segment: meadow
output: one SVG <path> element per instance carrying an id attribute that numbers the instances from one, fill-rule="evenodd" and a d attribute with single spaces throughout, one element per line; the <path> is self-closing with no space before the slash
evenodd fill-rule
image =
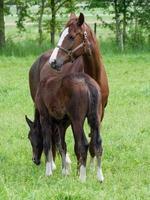
<path id="1" fill-rule="evenodd" d="M 104 54 L 103 58 L 109 79 L 110 91 L 109 103 L 106 109 L 105 116 L 102 126 L 102 135 L 104 148 L 103 161 L 102 165 L 105 179 L 101 185 L 96 179 L 96 172 L 91 172 L 89 165 L 89 157 L 87 167 L 87 179 L 86 183 L 80 183 L 76 174 L 76 160 L 73 149 L 74 143 L 71 130 L 68 128 L 67 135 L 68 150 L 72 161 L 72 171 L 70 176 L 66 177 L 62 177 L 61 172 L 61 161 L 59 155 L 56 160 L 57 168 L 52 177 L 45 177 L 45 164 L 43 155 L 41 165 L 37 167 L 32 163 L 31 156 L 31 147 L 27 137 L 28 133 L 28 128 L 25 121 L 25 113 L 33 120 L 33 104 L 30 95 L 28 85 L 28 72 L 31 65 L 37 56 L 33 55 L 24 57 L 8 56 L 0 55 L 0 199 L 5 200 L 9 199 L 14 200 L 28 200 L 32 199 L 39 200 L 88 200 L 90 199 L 97 200 L 101 199 L 106 200 L 147 200 L 150 194 L 149 185 L 150 176 L 149 171 L 150 164 L 148 159 L 150 151 L 149 146 L 150 124 L 150 65 L 148 53 L 135 54 Z M 90 132 L 86 123 L 85 128 L 87 134 Z"/>
<path id="2" fill-rule="evenodd" d="M 35 25 L 31 26 L 27 26 L 26 32 L 19 34 L 17 29 L 12 24 L 16 21 L 10 16 L 6 18 L 7 24 L 6 28 L 7 44 L 5 48 L 0 50 L 0 200 L 91 200 L 147 200 L 150 196 L 150 164 L 149 159 L 150 149 L 149 145 L 150 125 L 150 55 L 146 46 L 140 49 L 132 49 L 128 48 L 124 54 L 118 52 L 111 37 L 115 37 L 112 32 L 98 26 L 98 33 L 97 37 L 100 38 L 103 59 L 109 79 L 110 93 L 109 100 L 102 125 L 102 135 L 104 150 L 102 165 L 105 180 L 101 185 L 96 178 L 96 171 L 91 173 L 89 163 L 89 156 L 87 164 L 87 179 L 86 183 L 81 183 L 76 174 L 76 158 L 74 154 L 74 141 L 71 129 L 67 130 L 66 138 L 68 149 L 72 162 L 72 168 L 71 175 L 67 177 L 61 176 L 61 160 L 58 154 L 56 161 L 57 168 L 52 177 L 45 177 L 45 165 L 44 156 L 42 156 L 42 162 L 40 166 L 33 165 L 31 147 L 28 137 L 28 127 L 25 121 L 25 114 L 33 120 L 33 103 L 30 96 L 28 81 L 28 74 L 30 67 L 40 53 L 50 48 L 49 39 L 45 40 L 40 48 L 37 43 L 37 28 Z M 87 136 L 89 132 L 88 125 L 85 122 L 85 129 Z M 91 16 L 94 13 L 88 13 L 87 19 L 92 22 Z"/>

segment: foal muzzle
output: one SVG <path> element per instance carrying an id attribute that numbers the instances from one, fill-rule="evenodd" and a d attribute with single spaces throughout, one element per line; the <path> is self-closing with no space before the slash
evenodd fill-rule
<path id="1" fill-rule="evenodd" d="M 32 160 L 36 165 L 40 165 L 41 161 L 40 163 L 40 160 L 39 160 L 34 157 L 33 156 Z"/>

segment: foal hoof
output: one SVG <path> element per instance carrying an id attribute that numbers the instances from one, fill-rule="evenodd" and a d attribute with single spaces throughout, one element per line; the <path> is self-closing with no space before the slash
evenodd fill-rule
<path id="1" fill-rule="evenodd" d="M 102 171 L 102 169 L 100 169 L 97 171 L 97 175 L 98 181 L 102 183 L 104 181 L 104 177 Z"/>
<path id="2" fill-rule="evenodd" d="M 86 167 L 82 165 L 81 165 L 80 169 L 80 173 L 79 178 L 82 183 L 85 182 L 86 182 Z"/>
<path id="3" fill-rule="evenodd" d="M 68 153 L 66 153 L 66 162 L 67 164 L 71 164 L 71 160 Z"/>
<path id="4" fill-rule="evenodd" d="M 85 177 L 79 176 L 80 181 L 83 183 L 87 182 L 86 181 L 86 175 Z"/>
<path id="5" fill-rule="evenodd" d="M 51 176 L 52 175 L 52 171 L 51 164 L 52 163 L 48 162 L 46 164 L 46 170 L 45 175 L 47 176 Z"/>
<path id="6" fill-rule="evenodd" d="M 53 160 L 52 162 L 52 170 L 56 170 L 56 166 Z"/>
<path id="7" fill-rule="evenodd" d="M 70 173 L 68 169 L 63 168 L 62 171 L 62 175 L 64 176 L 68 176 Z"/>

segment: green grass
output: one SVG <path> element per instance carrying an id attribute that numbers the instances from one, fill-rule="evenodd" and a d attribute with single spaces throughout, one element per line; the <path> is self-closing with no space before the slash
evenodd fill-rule
<path id="1" fill-rule="evenodd" d="M 98 183 L 96 179 L 96 173 L 91 173 L 89 167 L 89 157 L 87 168 L 87 182 L 83 184 L 79 182 L 76 172 L 76 159 L 73 150 L 73 139 L 71 131 L 68 131 L 67 136 L 68 149 L 72 160 L 72 174 L 68 177 L 61 177 L 61 164 L 59 156 L 57 159 L 57 168 L 52 177 L 45 177 L 45 170 L 44 157 L 42 157 L 42 164 L 38 167 L 33 164 L 31 160 L 31 148 L 27 138 L 28 128 L 25 122 L 24 115 L 26 114 L 33 119 L 33 105 L 30 96 L 28 85 L 28 73 L 30 66 L 35 59 L 35 56 L 21 57 L 0 56 L 0 199 L 5 200 L 9 199 L 14 200 L 32 199 L 41 200 L 91 200 L 89 199 L 97 200 L 101 199 L 106 200 L 147 200 L 150 194 L 149 185 L 150 176 L 149 172 L 150 168 L 149 157 L 150 151 L 149 147 L 150 123 L 150 63 L 148 54 L 132 54 L 128 55 L 105 55 L 104 60 L 109 78 L 110 90 L 109 102 L 106 110 L 102 128 L 102 135 L 104 148 L 103 161 L 103 169 L 105 180 L 103 184 Z M 86 133 L 90 132 L 86 124 Z"/>

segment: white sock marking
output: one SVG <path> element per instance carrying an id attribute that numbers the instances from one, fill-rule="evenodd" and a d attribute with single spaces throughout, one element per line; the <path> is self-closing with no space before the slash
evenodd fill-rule
<path id="1" fill-rule="evenodd" d="M 51 176 L 52 174 L 52 170 L 51 165 L 52 167 L 51 162 L 47 162 L 46 165 L 46 176 Z"/>
<path id="2" fill-rule="evenodd" d="M 91 157 L 90 162 L 90 168 L 92 172 L 95 170 L 95 157 Z"/>
<path id="3" fill-rule="evenodd" d="M 60 46 L 61 46 L 63 42 L 65 37 L 67 36 L 69 32 L 68 33 L 69 29 L 68 27 L 65 29 L 64 29 L 63 33 L 62 33 L 58 43 L 57 46 Z M 59 49 L 60 48 L 56 47 L 53 51 L 50 57 L 49 61 L 50 65 L 54 60 L 56 60 Z"/>
<path id="4" fill-rule="evenodd" d="M 71 164 L 71 160 L 68 153 L 66 153 L 66 163 Z"/>
<path id="5" fill-rule="evenodd" d="M 97 177 L 100 182 L 103 182 L 104 180 L 103 171 L 102 173 L 102 168 L 100 168 L 98 167 L 97 173 Z"/>
<path id="6" fill-rule="evenodd" d="M 66 169 L 67 173 L 66 171 L 67 175 L 69 175 L 71 171 L 71 160 L 68 153 L 66 153 Z"/>
<path id="7" fill-rule="evenodd" d="M 62 175 L 65 176 L 69 175 L 70 174 L 70 170 L 69 172 L 68 168 L 63 168 L 62 171 Z"/>
<path id="8" fill-rule="evenodd" d="M 86 180 L 86 167 L 82 165 L 81 164 L 80 170 L 80 174 L 79 179 L 82 181 L 80 182 L 85 182 Z"/>

